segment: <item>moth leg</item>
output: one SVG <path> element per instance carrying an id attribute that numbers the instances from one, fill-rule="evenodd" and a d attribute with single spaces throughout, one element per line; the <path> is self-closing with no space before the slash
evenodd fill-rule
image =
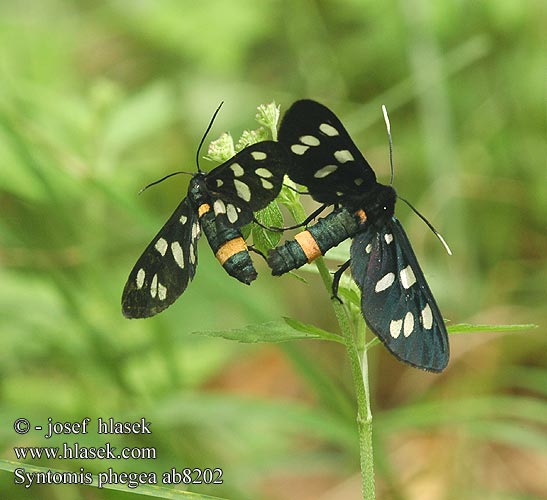
<path id="1" fill-rule="evenodd" d="M 301 195 L 310 195 L 309 191 L 301 191 L 294 187 L 286 184 L 283 184 L 283 186 Z"/>
<path id="2" fill-rule="evenodd" d="M 252 221 L 256 223 L 260 226 L 270 231 L 277 232 L 283 232 L 289 230 L 297 229 L 306 226 L 330 205 L 323 204 L 311 214 L 302 222 L 298 224 L 292 226 L 286 227 L 277 227 L 271 226 L 269 227 L 264 225 L 255 219 Z"/>
<path id="3" fill-rule="evenodd" d="M 342 264 L 339 268 L 334 274 L 332 286 L 332 291 L 333 295 L 332 295 L 331 299 L 337 299 L 342 305 L 343 302 L 338 295 L 339 285 L 340 280 L 342 275 L 348 268 L 350 266 L 351 260 L 349 260 Z"/>

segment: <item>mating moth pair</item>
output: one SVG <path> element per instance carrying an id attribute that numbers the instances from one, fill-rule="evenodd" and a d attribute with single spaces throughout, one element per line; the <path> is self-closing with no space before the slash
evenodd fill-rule
<path id="1" fill-rule="evenodd" d="M 257 276 L 241 231 L 241 227 L 254 220 L 254 213 L 273 201 L 280 192 L 284 176 L 305 187 L 314 200 L 335 209 L 328 215 L 270 252 L 267 259 L 273 275 L 282 275 L 313 260 L 348 238 L 352 239 L 349 261 L 335 274 L 333 290 L 335 297 L 341 273 L 350 266 L 353 279 L 361 290 L 361 311 L 368 326 L 397 359 L 423 369 L 438 372 L 446 367 L 449 357 L 448 335 L 441 314 L 402 226 L 393 213 L 397 196 L 393 187 L 378 183 L 374 172 L 334 113 L 316 101 L 302 100 L 294 103 L 286 113 L 281 123 L 278 142 L 264 141 L 245 148 L 232 158 L 207 174 L 199 172 L 192 177 L 187 195 L 138 260 L 130 274 L 123 292 L 122 305 L 124 315 L 129 318 L 149 317 L 167 308 L 181 295 L 195 275 L 197 263 L 197 242 L 202 230 L 221 264 L 230 275 L 249 285 Z"/>

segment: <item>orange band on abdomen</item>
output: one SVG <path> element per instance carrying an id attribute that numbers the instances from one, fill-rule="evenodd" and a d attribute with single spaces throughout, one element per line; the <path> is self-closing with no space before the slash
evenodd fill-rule
<path id="1" fill-rule="evenodd" d="M 209 204 L 205 203 L 198 207 L 198 217 L 202 218 L 201 217 L 206 213 L 209 212 L 211 208 Z"/>
<path id="2" fill-rule="evenodd" d="M 295 237 L 295 239 L 302 249 L 309 263 L 322 255 L 321 251 L 316 241 L 308 230 L 304 231 L 299 233 Z"/>
<path id="3" fill-rule="evenodd" d="M 247 246 L 244 239 L 242 237 L 238 237 L 228 241 L 222 245 L 220 247 L 216 253 L 216 257 L 222 266 L 227 260 L 238 252 L 247 250 Z"/>

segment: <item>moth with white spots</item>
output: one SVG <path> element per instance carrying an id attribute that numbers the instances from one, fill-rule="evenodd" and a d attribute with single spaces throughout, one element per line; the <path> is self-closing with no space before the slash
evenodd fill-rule
<path id="1" fill-rule="evenodd" d="M 279 132 L 279 141 L 287 147 L 292 159 L 287 175 L 297 183 L 305 186 L 316 201 L 340 207 L 289 241 L 269 252 L 268 261 L 274 275 L 281 275 L 311 261 L 348 238 L 352 238 L 350 260 L 336 273 L 332 291 L 336 297 L 341 273 L 350 266 L 353 279 L 361 290 L 361 311 L 368 326 L 398 359 L 416 367 L 437 372 L 442 371 L 448 363 L 449 351 L 448 337 L 442 316 L 415 256 L 407 236 L 394 214 L 396 194 L 392 187 L 378 183 L 374 172 L 334 113 L 324 106 L 311 100 L 302 100 L 294 103 L 285 114 Z"/>
<path id="2" fill-rule="evenodd" d="M 279 194 L 289 159 L 284 147 L 274 141 L 264 141 L 245 148 L 231 159 L 206 174 L 200 171 L 193 176 L 189 184 L 188 193 L 137 261 L 126 282 L 122 296 L 122 311 L 127 318 L 142 318 L 152 316 L 167 308 L 183 293 L 195 275 L 197 264 L 197 242 L 203 230 L 216 257 L 228 273 L 243 283 L 250 284 L 257 275 L 239 228 L 254 220 L 254 212 L 263 208 Z"/>

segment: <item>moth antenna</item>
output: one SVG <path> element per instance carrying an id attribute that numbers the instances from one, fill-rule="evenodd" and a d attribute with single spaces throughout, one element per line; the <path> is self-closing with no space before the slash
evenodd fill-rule
<path id="1" fill-rule="evenodd" d="M 221 101 L 221 102 L 214 113 L 198 146 L 196 153 L 196 162 L 197 168 L 199 173 L 202 173 L 202 171 L 199 164 L 199 156 L 201 148 L 210 130 L 211 129 L 215 119 L 225 101 Z"/>
<path id="2" fill-rule="evenodd" d="M 397 197 L 407 204 L 412 210 L 415 214 L 419 216 L 422 220 L 430 229 L 437 237 L 440 241 L 449 255 L 452 255 L 452 251 L 445 240 L 442 236 L 434 227 L 410 202 L 403 198 L 397 195 Z"/>
<path id="3" fill-rule="evenodd" d="M 165 176 L 160 179 L 153 182 L 147 185 L 138 192 L 139 195 L 146 190 L 151 187 L 162 182 L 167 179 L 176 175 L 182 174 L 193 175 L 195 175 L 193 173 L 182 171 L 179 171 L 172 173 Z"/>
<path id="4" fill-rule="evenodd" d="M 389 154 L 391 173 L 390 185 L 392 186 L 394 181 L 394 177 L 393 154 L 393 148 L 390 122 L 387 111 L 386 106 L 382 104 L 382 110 L 386 126 L 388 136 L 389 146 Z"/>

